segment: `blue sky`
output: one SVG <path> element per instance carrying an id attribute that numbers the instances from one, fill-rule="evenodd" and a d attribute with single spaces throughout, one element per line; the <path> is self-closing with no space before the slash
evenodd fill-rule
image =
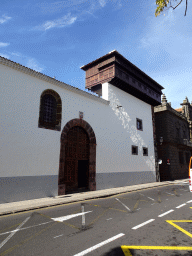
<path id="1" fill-rule="evenodd" d="M 164 87 L 163 91 L 167 97 L 168 102 L 171 102 L 173 108 L 179 107 L 187 95 L 190 102 L 192 101 L 191 87 L 192 81 L 192 14 L 191 1 L 189 1 L 187 14 L 184 18 L 185 6 L 183 2 L 174 12 L 171 9 L 158 17 L 154 15 L 156 7 L 155 0 L 147 0 L 143 1 L 139 0 L 77 0 L 65 1 L 1 0 L 0 17 L 0 56 L 4 57 L 52 77 L 56 76 L 56 79 L 81 89 L 85 91 L 85 72 L 80 67 L 102 56 L 115 49 L 121 54 Z"/>

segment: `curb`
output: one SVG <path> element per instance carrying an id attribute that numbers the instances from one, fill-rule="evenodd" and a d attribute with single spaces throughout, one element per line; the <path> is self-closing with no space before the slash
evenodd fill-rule
<path id="1" fill-rule="evenodd" d="M 57 202 L 47 203 L 43 205 L 44 204 L 40 203 L 39 207 L 38 204 L 30 207 L 31 206 L 24 206 L 19 209 L 20 208 L 13 210 L 7 210 L 0 212 L 0 216 L 8 215 L 20 212 L 22 212 L 39 209 L 65 204 L 73 203 L 75 202 L 79 202 L 87 200 L 103 198 L 112 196 L 122 194 L 133 191 L 137 191 L 149 188 L 161 187 L 167 185 L 172 184 L 176 184 L 181 182 L 188 181 L 188 179 L 183 179 L 185 180 L 168 181 L 162 182 L 157 182 L 155 185 L 154 183 L 150 185 L 150 183 L 146 184 L 136 185 L 131 186 L 123 191 L 123 188 L 113 188 L 117 190 L 116 191 L 112 191 L 102 195 L 98 192 L 98 194 L 92 194 L 92 195 L 87 192 L 84 192 L 79 195 L 80 196 L 68 198 L 68 200 Z M 55 199 L 59 200 L 58 199 L 62 200 L 62 199 L 63 195 L 61 196 L 54 197 L 49 199 L 51 200 Z M 118 189 L 122 189 L 122 191 L 118 191 Z M 85 195 L 82 194 L 86 193 L 85 194 Z M 67 199 L 65 198 L 63 198 L 63 199 Z"/>

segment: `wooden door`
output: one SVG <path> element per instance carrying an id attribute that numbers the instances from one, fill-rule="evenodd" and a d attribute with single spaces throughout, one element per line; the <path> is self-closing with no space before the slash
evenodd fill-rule
<path id="1" fill-rule="evenodd" d="M 84 129 L 81 127 L 75 126 L 68 131 L 67 137 L 67 141 L 65 151 L 66 152 L 65 163 L 64 177 L 66 186 L 66 191 L 77 191 L 79 187 L 80 187 L 86 183 L 82 183 L 82 179 L 78 178 L 78 174 L 81 175 L 81 172 L 77 169 L 82 169 L 83 163 L 83 161 L 80 165 L 78 161 L 82 160 L 87 161 L 89 160 L 89 141 L 88 136 Z M 88 171 L 85 172 L 88 173 Z"/>

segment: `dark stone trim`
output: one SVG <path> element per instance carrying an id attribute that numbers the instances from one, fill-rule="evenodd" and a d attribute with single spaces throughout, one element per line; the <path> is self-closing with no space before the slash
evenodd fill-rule
<path id="1" fill-rule="evenodd" d="M 64 195 L 65 193 L 64 168 L 65 170 L 65 146 L 67 142 L 67 133 L 71 128 L 75 126 L 79 126 L 83 128 L 87 133 L 89 140 L 89 190 L 91 191 L 95 191 L 96 189 L 96 179 L 95 181 L 96 173 L 96 139 L 95 134 L 92 128 L 87 122 L 82 119 L 81 119 L 75 118 L 77 119 L 70 120 L 65 126 L 61 134 L 61 138 L 60 143 L 61 143 L 60 150 L 60 161 L 59 165 L 58 186 L 58 195 Z"/>

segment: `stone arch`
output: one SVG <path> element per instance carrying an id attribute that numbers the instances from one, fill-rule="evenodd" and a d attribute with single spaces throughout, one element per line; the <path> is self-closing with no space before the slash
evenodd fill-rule
<path id="1" fill-rule="evenodd" d="M 61 134 L 60 147 L 60 160 L 59 164 L 58 185 L 58 195 L 64 195 L 65 193 L 65 182 L 64 178 L 65 162 L 65 147 L 67 143 L 67 134 L 70 129 L 76 126 L 82 127 L 84 129 L 88 136 L 89 140 L 89 175 L 88 188 L 91 192 L 96 190 L 96 179 L 95 181 L 96 175 L 96 139 L 95 134 L 91 126 L 87 122 L 82 119 L 80 119 L 76 118 L 76 119 L 71 120 L 67 123 L 63 129 Z"/>

